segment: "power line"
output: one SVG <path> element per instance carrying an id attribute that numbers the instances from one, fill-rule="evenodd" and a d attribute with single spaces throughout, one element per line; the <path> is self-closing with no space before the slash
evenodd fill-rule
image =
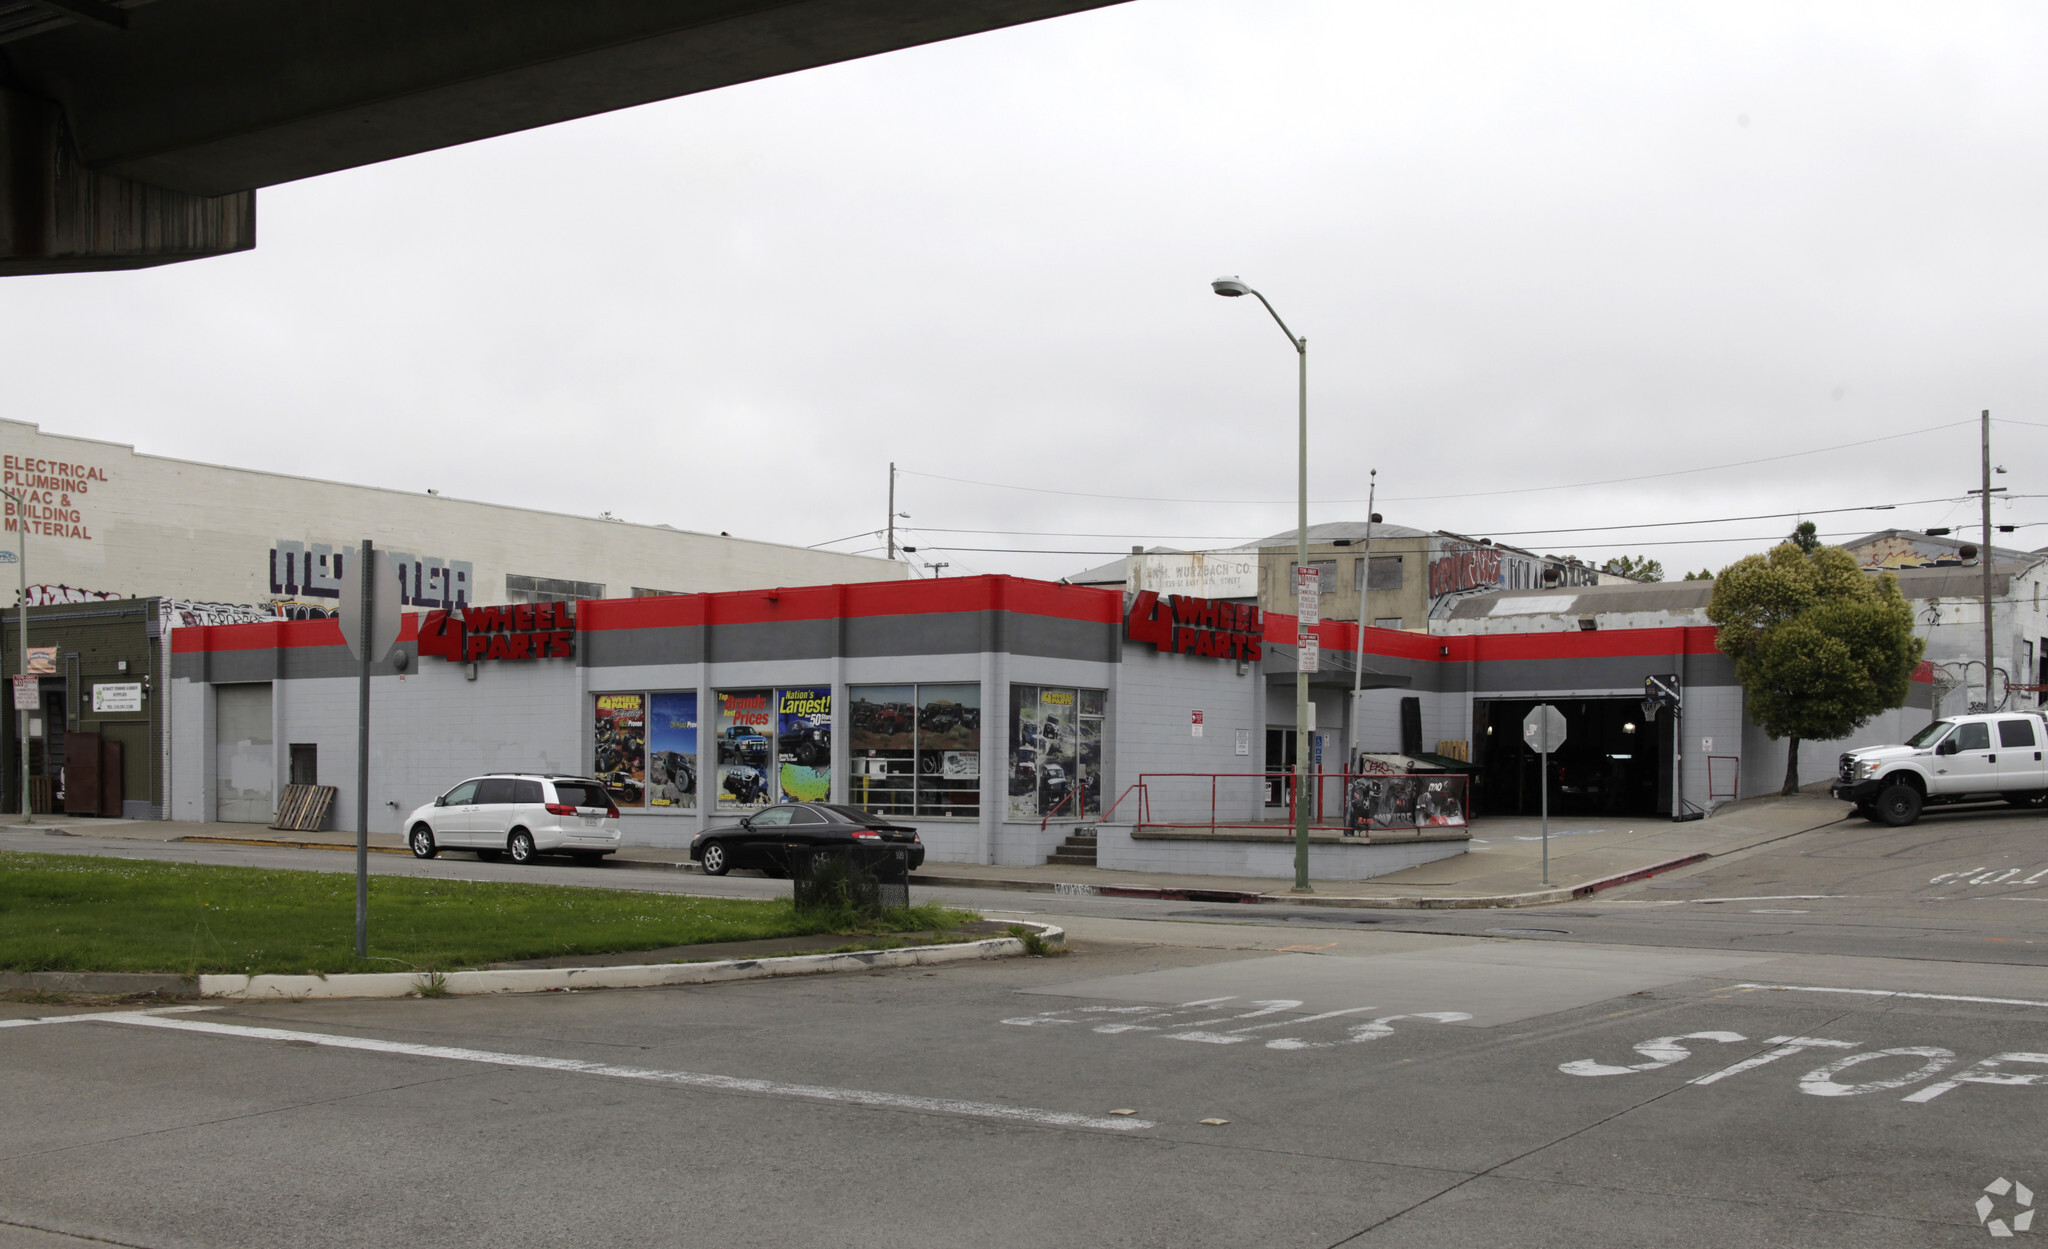
<path id="1" fill-rule="evenodd" d="M 1774 519 L 1792 519 L 1815 516 L 1901 508 L 1957 502 L 1956 496 L 1876 505 L 1862 505 L 1834 508 L 1808 508 L 1785 512 L 1657 522 L 1640 522 L 1602 526 L 1563 527 L 1517 531 L 1484 531 L 1487 537 L 1513 537 L 1618 532 Z M 1139 534 L 1128 531 L 1039 531 L 923 526 L 902 526 L 907 531 L 928 534 L 967 534 L 1004 536 L 1178 538 L 1228 541 L 1240 535 Z M 1404 540 L 1389 536 L 1388 541 Z"/>
<path id="2" fill-rule="evenodd" d="M 1389 502 L 1430 501 L 1512 495 L 1666 479 L 1672 477 L 1775 462 L 1896 440 L 1978 423 L 1973 419 L 1802 451 L 1733 462 L 1624 477 L 1581 482 L 1462 493 L 1389 498 Z M 1238 500 L 1128 495 L 1075 491 L 961 478 L 909 469 L 898 469 L 901 474 L 980 487 L 1072 497 L 1132 502 L 1250 506 L 1274 506 L 1296 503 L 1295 499 Z M 1319 499 L 1310 501 L 1321 505 L 1366 503 L 1364 499 Z"/>
<path id="3" fill-rule="evenodd" d="M 1073 550 L 1065 549 L 932 546 L 919 544 L 919 552 L 933 552 L 937 551 L 1074 556 L 1129 556 L 1129 550 Z M 1775 543 L 1786 540 L 1785 535 L 1776 534 L 1755 537 L 1706 538 L 1661 540 L 1655 544 L 1660 547 L 1683 545 L 1703 545 L 1768 542 Z M 1816 534 L 1821 538 L 1860 536 L 1860 531 L 1852 530 Z M 1612 543 L 1605 545 L 1615 546 L 1628 544 Z"/>

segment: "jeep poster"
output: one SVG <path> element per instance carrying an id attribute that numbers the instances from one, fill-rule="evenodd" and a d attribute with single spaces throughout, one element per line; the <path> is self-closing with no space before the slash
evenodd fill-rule
<path id="1" fill-rule="evenodd" d="M 770 767 L 770 735 L 776 730 L 773 691 L 763 689 L 744 691 L 719 691 L 716 733 L 717 805 L 718 809 L 740 809 L 763 805 L 773 801 Z"/>
<path id="2" fill-rule="evenodd" d="M 778 692 L 775 745 L 779 767 L 780 797 L 783 802 L 825 802 L 831 799 L 831 692 L 829 687 L 784 689 Z"/>
<path id="3" fill-rule="evenodd" d="M 647 771 L 649 806 L 673 811 L 694 809 L 697 804 L 698 697 L 694 691 L 654 693 L 649 698 L 648 762 Z"/>
<path id="4" fill-rule="evenodd" d="M 645 787 L 646 719 L 644 696 L 640 694 L 603 694 L 596 697 L 594 729 L 594 772 L 603 782 L 612 801 L 621 808 L 643 806 Z"/>

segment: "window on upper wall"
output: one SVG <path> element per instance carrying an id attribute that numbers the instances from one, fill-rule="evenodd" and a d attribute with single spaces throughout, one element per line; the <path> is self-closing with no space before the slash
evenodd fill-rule
<path id="1" fill-rule="evenodd" d="M 849 802 L 878 814 L 946 818 L 979 818 L 980 810 L 981 687 L 976 682 L 851 686 Z"/>
<path id="2" fill-rule="evenodd" d="M 1379 628 L 1398 630 L 1404 628 L 1404 618 L 1398 616 L 1375 618 L 1374 625 Z"/>
<path id="3" fill-rule="evenodd" d="M 1031 685 L 1011 686 L 1011 722 L 1008 787 L 1008 812 L 1010 819 L 1080 819 L 1100 816 L 1105 691 Z"/>
<path id="4" fill-rule="evenodd" d="M 1324 595 L 1330 595 L 1337 587 L 1337 560 L 1309 560 L 1308 567 L 1318 570 L 1319 578 L 1319 591 Z M 1286 589 L 1291 595 L 1295 585 L 1295 574 L 1300 565 L 1290 561 Z"/>
<path id="5" fill-rule="evenodd" d="M 687 592 L 633 586 L 630 591 L 631 597 L 637 598 L 644 597 L 679 596 Z"/>
<path id="6" fill-rule="evenodd" d="M 1367 588 L 1371 590 L 1400 590 L 1403 584 L 1403 568 L 1401 555 L 1371 556 L 1370 581 Z M 1359 584 L 1360 574 L 1365 564 L 1365 557 L 1359 557 L 1353 561 L 1353 588 Z"/>
<path id="7" fill-rule="evenodd" d="M 592 599 L 603 599 L 605 592 L 604 584 L 513 574 L 506 574 L 506 600 L 514 604 Z"/>

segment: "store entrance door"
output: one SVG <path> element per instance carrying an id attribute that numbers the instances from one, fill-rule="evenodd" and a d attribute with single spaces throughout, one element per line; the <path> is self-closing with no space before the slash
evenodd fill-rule
<path id="1" fill-rule="evenodd" d="M 1266 784 L 1266 806 L 1289 806 L 1293 783 L 1291 774 L 1298 757 L 1298 732 L 1293 728 L 1269 728 L 1266 732 L 1265 764 L 1264 771 L 1268 774 Z M 1289 774 L 1282 777 L 1276 773 Z"/>
<path id="2" fill-rule="evenodd" d="M 1541 811 L 1543 761 L 1522 740 L 1522 722 L 1528 713 L 1545 701 L 1565 715 L 1568 740 L 1549 759 L 1550 814 L 1568 816 L 1643 816 L 1659 814 L 1659 794 L 1668 788 L 1670 719 L 1644 720 L 1639 698 L 1607 698 L 1531 700 L 1482 700 L 1475 704 L 1475 811 L 1487 815 L 1536 815 Z"/>

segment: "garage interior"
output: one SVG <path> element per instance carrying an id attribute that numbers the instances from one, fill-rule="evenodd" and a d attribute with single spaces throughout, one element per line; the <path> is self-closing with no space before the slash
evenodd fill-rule
<path id="1" fill-rule="evenodd" d="M 1566 743 L 1551 755 L 1548 777 L 1550 813 L 1555 816 L 1651 816 L 1670 812 L 1672 722 L 1668 712 L 1646 721 L 1640 698 L 1613 697 L 1541 700 L 1481 700 L 1474 705 L 1474 809 L 1478 815 L 1535 816 L 1541 812 L 1542 760 L 1523 742 L 1523 720 L 1544 700 L 1564 714 L 1567 727 Z"/>

